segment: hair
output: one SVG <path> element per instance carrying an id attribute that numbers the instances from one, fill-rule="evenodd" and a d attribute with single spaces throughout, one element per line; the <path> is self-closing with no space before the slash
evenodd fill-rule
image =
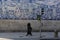
<path id="1" fill-rule="evenodd" d="M 26 25 L 30 26 L 32 24 L 29 23 Z"/>

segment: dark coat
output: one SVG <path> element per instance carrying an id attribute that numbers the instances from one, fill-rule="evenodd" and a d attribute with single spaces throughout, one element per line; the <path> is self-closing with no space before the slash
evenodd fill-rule
<path id="1" fill-rule="evenodd" d="M 31 34 L 32 28 L 29 22 L 27 25 L 27 33 L 30 34 Z"/>

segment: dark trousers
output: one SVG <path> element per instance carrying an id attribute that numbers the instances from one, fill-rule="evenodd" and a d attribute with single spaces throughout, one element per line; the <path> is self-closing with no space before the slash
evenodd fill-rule
<path id="1" fill-rule="evenodd" d="M 27 32 L 27 35 L 25 36 L 31 35 L 32 37 L 32 33 L 31 32 Z"/>

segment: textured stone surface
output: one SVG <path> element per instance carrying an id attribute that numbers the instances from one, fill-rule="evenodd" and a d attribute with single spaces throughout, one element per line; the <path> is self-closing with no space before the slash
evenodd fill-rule
<path id="1" fill-rule="evenodd" d="M 43 26 L 41 26 L 40 21 L 34 20 L 0 20 L 0 30 L 4 31 L 2 30 L 9 31 L 26 31 L 27 26 L 27 22 L 28 24 L 30 22 L 33 29 L 33 31 L 39 31 L 40 30 L 40 26 L 43 30 L 56 30 L 54 29 L 60 30 L 60 21 L 52 20 L 42 20 Z"/>
<path id="2" fill-rule="evenodd" d="M 60 21 L 58 20 L 59 21 L 55 20 L 45 20 L 43 21 L 43 25 L 42 29 L 51 30 L 56 30 L 54 29 L 59 30 L 60 30 Z"/>
<path id="3" fill-rule="evenodd" d="M 0 30 L 6 30 L 7 31 L 11 30 L 15 31 L 13 30 L 18 31 L 16 30 L 20 31 L 18 30 L 22 31 L 26 31 L 27 26 L 27 22 L 28 24 L 30 22 L 33 29 L 34 30 L 38 30 L 39 28 L 39 22 L 36 20 L 0 20 Z"/>

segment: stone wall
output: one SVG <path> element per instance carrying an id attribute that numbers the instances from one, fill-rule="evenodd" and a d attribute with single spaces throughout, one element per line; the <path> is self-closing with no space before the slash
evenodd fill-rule
<path id="1" fill-rule="evenodd" d="M 36 20 L 0 20 L 0 30 L 3 31 L 26 31 L 27 26 L 27 22 L 28 24 L 30 22 L 33 29 L 33 31 L 38 31 L 39 27 L 39 22 Z"/>
<path id="2" fill-rule="evenodd" d="M 47 30 L 60 30 L 60 21 L 58 20 L 44 20 L 42 21 L 43 25 L 42 29 Z"/>
<path id="3" fill-rule="evenodd" d="M 50 20 L 42 20 L 43 26 L 41 26 L 39 21 L 35 20 L 0 20 L 0 31 L 26 31 L 27 29 L 27 23 L 29 23 L 30 21 L 33 31 L 39 31 L 40 30 L 40 26 L 43 30 L 53 30 L 58 29 L 59 31 L 60 27 L 60 21 Z"/>

